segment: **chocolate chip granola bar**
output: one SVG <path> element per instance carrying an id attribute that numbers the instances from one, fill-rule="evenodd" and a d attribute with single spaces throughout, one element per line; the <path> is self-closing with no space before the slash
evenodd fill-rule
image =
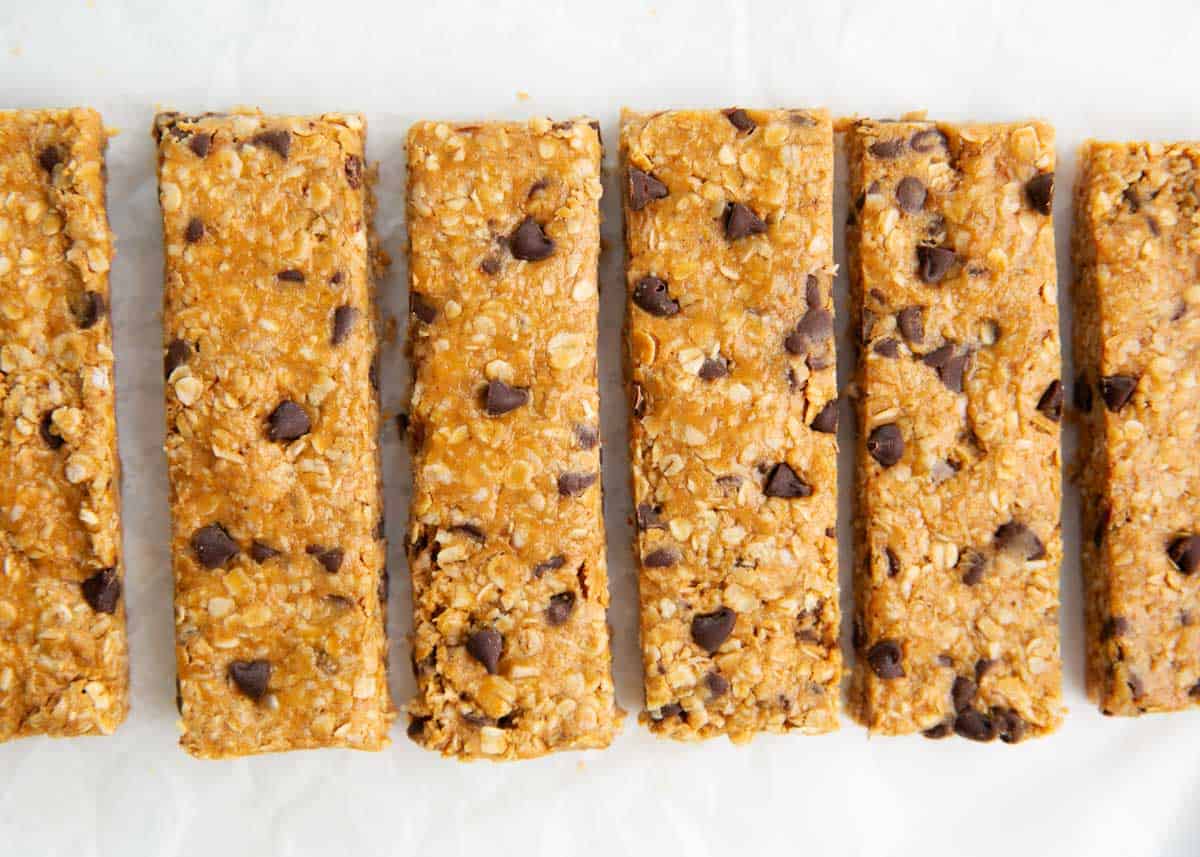
<path id="1" fill-rule="evenodd" d="M 1052 220 L 1054 130 L 1039 122 L 1000 125 L 859 121 L 849 133 L 852 206 L 849 232 L 852 284 L 859 332 L 858 467 L 855 649 L 859 655 L 850 700 L 854 712 L 875 734 L 923 732 L 931 738 L 956 733 L 971 740 L 1012 742 L 1054 730 L 1061 718 L 1058 575 L 1061 554 L 1059 425 L 1063 406 Z"/>
<path id="2" fill-rule="evenodd" d="M 621 137 L 629 304 L 627 321 L 633 485 L 636 516 L 646 708 L 641 720 L 661 736 L 695 740 L 723 734 L 740 743 L 763 731 L 825 732 L 836 728 L 841 670 L 836 540 L 837 395 L 832 310 L 832 127 L 825 111 L 733 110 L 623 114 Z"/>
<path id="3" fill-rule="evenodd" d="M 0 473 L 0 685 L 0 741 L 37 734 L 65 736 L 113 733 L 128 711 L 128 662 L 122 585 L 121 534 L 108 276 L 113 251 L 106 213 L 104 151 L 108 139 L 97 112 L 84 109 L 0 112 Z"/>
<path id="4" fill-rule="evenodd" d="M 393 716 L 386 681 L 385 578 L 375 372 L 374 246 L 370 222 L 373 204 L 364 159 L 365 126 L 357 114 L 292 117 L 243 113 L 190 117 L 166 112 L 155 119 L 166 264 L 164 327 L 168 457 L 172 514 L 181 744 L 190 754 L 210 758 L 314 747 L 382 748 Z"/>
<path id="5" fill-rule="evenodd" d="M 596 359 L 601 144 L 597 128 L 583 119 L 556 123 L 539 118 L 527 123 L 418 123 L 409 133 L 410 345 L 414 370 L 409 435 L 413 448 L 414 486 L 407 546 L 414 593 L 413 665 L 419 691 L 410 706 L 410 738 L 431 749 L 462 758 L 517 759 L 559 750 L 605 747 L 619 728 L 622 714 L 614 703 L 606 613 L 608 590 L 602 519 Z"/>
<path id="6" fill-rule="evenodd" d="M 1089 694 L 1106 714 L 1129 715 L 1200 705 L 1200 428 L 1200 144 L 1088 143 L 1082 149 L 1073 244 L 1076 279 L 1076 405 L 1083 415 L 1084 437 L 1080 468 L 1084 505 L 1083 570 L 1085 575 Z"/>

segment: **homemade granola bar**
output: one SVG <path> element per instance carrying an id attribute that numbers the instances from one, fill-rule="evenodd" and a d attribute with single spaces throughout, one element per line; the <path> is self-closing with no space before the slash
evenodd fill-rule
<path id="1" fill-rule="evenodd" d="M 1073 244 L 1076 279 L 1076 406 L 1083 412 L 1084 440 L 1080 464 L 1084 506 L 1083 568 L 1085 577 L 1088 657 L 1087 690 L 1105 714 L 1130 715 L 1200 705 L 1200 539 L 1200 192 L 1200 144 L 1089 143 L 1082 148 Z"/>
<path id="2" fill-rule="evenodd" d="M 479 124 L 418 123 L 409 133 L 410 343 L 415 376 L 410 415 L 414 486 L 407 546 L 414 591 L 413 664 L 419 691 L 410 706 L 410 738 L 447 756 L 514 760 L 557 750 L 605 747 L 619 728 L 622 714 L 615 706 L 606 615 L 608 592 L 601 499 L 596 348 L 598 313 L 597 275 L 601 145 L 597 128 L 584 119 L 557 123 L 536 118 L 527 124 L 495 122 Z"/>
<path id="3" fill-rule="evenodd" d="M 849 234 L 852 286 L 860 340 L 858 367 L 858 460 L 855 648 L 858 656 L 851 693 L 852 712 L 876 734 L 923 732 L 930 738 L 955 733 L 972 740 L 1013 742 L 1052 731 L 1062 718 L 1057 576 L 1061 557 L 1059 424 L 1063 408 L 1052 218 L 1054 141 L 1053 128 L 1038 122 L 987 125 L 859 121 L 848 134 L 852 205 Z"/>
<path id="4" fill-rule="evenodd" d="M 816 733 L 837 729 L 841 673 L 836 536 L 837 389 L 833 329 L 832 185 L 833 145 L 831 122 L 824 110 L 735 110 L 623 113 L 621 137 L 629 300 L 627 320 L 632 478 L 636 516 L 646 708 L 640 719 L 661 736 L 694 740 L 724 734 L 736 742 L 748 741 L 759 731 Z"/>
<path id="5" fill-rule="evenodd" d="M 0 507 L 0 741 L 36 734 L 63 736 L 112 733 L 128 713 L 128 676 L 122 559 L 108 273 L 113 252 L 105 205 L 104 151 L 107 137 L 99 115 L 89 109 L 0 112 Z"/>
<path id="6" fill-rule="evenodd" d="M 191 117 L 167 112 L 155 119 L 166 264 L 164 327 L 168 458 L 172 508 L 181 745 L 193 755 L 210 758 L 313 747 L 382 748 L 393 716 L 386 683 L 385 580 L 375 359 L 373 202 L 363 158 L 366 127 L 359 115 L 293 117 L 245 113 Z"/>

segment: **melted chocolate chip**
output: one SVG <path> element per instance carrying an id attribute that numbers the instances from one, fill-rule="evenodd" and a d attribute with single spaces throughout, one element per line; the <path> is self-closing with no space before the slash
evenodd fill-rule
<path id="1" fill-rule="evenodd" d="M 499 416 L 510 412 L 529 403 L 529 391 L 523 388 L 514 387 L 497 380 L 493 380 L 488 383 L 485 394 L 485 412 L 491 416 Z"/>
<path id="2" fill-rule="evenodd" d="M 1046 215 L 1051 214 L 1054 188 L 1054 172 L 1045 172 L 1038 174 L 1028 181 L 1025 186 L 1026 197 L 1032 209 Z"/>
<path id="3" fill-rule="evenodd" d="M 954 680 L 951 690 L 951 698 L 956 713 L 961 713 L 969 709 L 973 703 L 977 692 L 977 684 L 972 680 L 962 676 L 957 676 Z"/>
<path id="4" fill-rule="evenodd" d="M 114 567 L 108 567 L 100 570 L 81 583 L 82 594 L 85 600 L 94 611 L 100 613 L 111 614 L 115 613 L 122 589 L 121 582 Z"/>
<path id="5" fill-rule="evenodd" d="M 238 546 L 221 524 L 217 523 L 202 527 L 194 532 L 191 538 L 191 546 L 199 562 L 208 569 L 222 567 L 239 552 Z"/>
<path id="6" fill-rule="evenodd" d="M 1046 553 L 1045 548 L 1041 540 L 1028 526 L 1023 523 L 1013 520 L 1001 525 L 995 532 L 994 540 L 998 549 L 1024 558 L 1029 561 L 1039 560 L 1045 557 Z"/>
<path id="7" fill-rule="evenodd" d="M 533 569 L 533 573 L 534 577 L 540 579 L 546 572 L 556 570 L 562 568 L 565 564 L 566 559 L 564 555 L 558 554 L 538 563 Z"/>
<path id="8" fill-rule="evenodd" d="M 104 298 L 98 293 L 93 291 L 84 291 L 74 313 L 77 326 L 81 329 L 89 329 L 95 325 L 99 319 L 104 316 L 106 309 Z"/>
<path id="9" fill-rule="evenodd" d="M 967 710 L 957 715 L 954 724 L 954 730 L 957 735 L 974 741 L 989 742 L 997 736 L 995 726 L 990 718 L 982 713 L 974 710 Z"/>
<path id="10" fill-rule="evenodd" d="M 668 188 L 654 175 L 635 168 L 629 168 L 627 176 L 627 187 L 629 208 L 634 211 L 640 211 L 652 201 L 665 198 L 669 195 Z"/>
<path id="11" fill-rule="evenodd" d="M 935 246 L 921 245 L 917 247 L 917 272 L 920 279 L 927 284 L 937 284 L 943 279 L 957 260 L 956 254 L 948 248 Z"/>
<path id="12" fill-rule="evenodd" d="M 764 496 L 789 499 L 810 497 L 813 492 L 813 488 L 803 481 L 788 464 L 780 462 L 774 465 L 770 471 L 763 489 Z"/>
<path id="13" fill-rule="evenodd" d="M 557 484 L 558 493 L 562 497 L 571 497 L 579 495 L 596 482 L 598 477 L 597 473 L 572 472 L 565 472 L 558 477 Z"/>
<path id="14" fill-rule="evenodd" d="M 898 157 L 902 152 L 905 146 L 905 141 L 902 139 L 892 139 L 890 140 L 880 140 L 870 145 L 869 150 L 870 154 L 877 158 L 886 159 L 892 159 Z"/>
<path id="15" fill-rule="evenodd" d="M 164 358 L 164 376 L 168 379 L 176 368 L 190 361 L 193 351 L 192 346 L 187 342 L 181 339 L 175 339 L 167 346 Z"/>
<path id="16" fill-rule="evenodd" d="M 947 737 L 953 732 L 953 722 L 947 720 L 939 723 L 925 730 L 921 733 L 924 737 L 937 740 Z"/>
<path id="17" fill-rule="evenodd" d="M 927 193 L 925 186 L 919 179 L 911 176 L 905 176 L 896 186 L 896 197 L 899 207 L 904 211 L 911 214 L 919 213 L 924 207 L 926 201 Z"/>
<path id="18" fill-rule="evenodd" d="M 834 399 L 824 405 L 810 424 L 810 428 L 817 432 L 836 435 L 838 427 L 838 400 Z"/>
<path id="19" fill-rule="evenodd" d="M 1169 545 L 1167 551 L 1170 560 L 1183 575 L 1190 575 L 1195 573 L 1200 566 L 1200 535 L 1187 535 L 1175 538 Z"/>
<path id="20" fill-rule="evenodd" d="M 954 344 L 948 343 L 921 358 L 924 364 L 935 369 L 943 385 L 952 392 L 960 394 L 963 390 L 963 377 L 969 357 L 969 353 L 958 349 Z"/>
<path id="21" fill-rule="evenodd" d="M 189 221 L 185 230 L 184 236 L 187 243 L 195 243 L 200 241 L 203 237 L 205 233 L 205 227 L 203 222 L 197 217 L 192 217 Z"/>
<path id="22" fill-rule="evenodd" d="M 979 584 L 983 579 L 986 569 L 987 561 L 984 555 L 977 551 L 968 549 L 961 552 L 956 568 L 961 569 L 961 581 L 968 586 L 974 586 Z"/>
<path id="23" fill-rule="evenodd" d="M 483 666 L 489 674 L 496 674 L 503 646 L 503 639 L 500 633 L 494 629 L 489 628 L 477 630 L 469 635 L 466 645 L 466 652 Z"/>
<path id="24" fill-rule="evenodd" d="M 228 668 L 228 674 L 240 692 L 246 696 L 256 701 L 260 699 L 266 694 L 272 670 L 271 662 L 260 659 L 249 661 L 233 661 Z"/>
<path id="25" fill-rule="evenodd" d="M 251 140 L 253 144 L 267 147 L 275 152 L 286 161 L 290 153 L 291 137 L 290 132 L 284 129 L 276 129 L 261 132 L 255 135 Z"/>
<path id="26" fill-rule="evenodd" d="M 599 442 L 599 434 L 597 429 L 591 426 L 580 424 L 575 424 L 573 429 L 576 442 L 580 449 L 587 450 L 595 448 Z"/>
<path id="27" fill-rule="evenodd" d="M 831 313 L 821 307 L 807 310 L 794 329 L 785 339 L 784 346 L 789 353 L 797 355 L 806 354 L 812 349 L 825 343 L 833 334 L 833 319 Z"/>
<path id="28" fill-rule="evenodd" d="M 277 273 L 277 279 L 282 282 L 301 283 L 305 282 L 305 275 L 300 269 L 285 269 Z"/>
<path id="29" fill-rule="evenodd" d="M 560 626 L 567 622 L 575 608 L 576 597 L 574 592 L 566 591 L 555 595 L 551 597 L 549 605 L 546 610 L 546 621 L 552 626 Z"/>
<path id="30" fill-rule="evenodd" d="M 736 622 L 736 614 L 732 609 L 723 606 L 712 612 L 694 616 L 691 623 L 691 635 L 694 642 L 709 654 L 714 654 L 731 634 Z"/>
<path id="31" fill-rule="evenodd" d="M 328 548 L 324 546 L 314 544 L 306 547 L 306 553 L 312 556 L 322 565 L 326 572 L 333 574 L 339 571 L 344 559 L 344 552 L 340 547 Z"/>
<path id="32" fill-rule="evenodd" d="M 541 261 L 551 256 L 555 249 L 555 244 L 546 234 L 542 225 L 528 216 L 516 229 L 509 238 L 510 251 L 515 258 L 526 261 Z"/>
<path id="33" fill-rule="evenodd" d="M 990 713 L 1000 740 L 1007 744 L 1017 743 L 1022 740 L 1026 733 L 1027 725 L 1023 719 L 1012 709 L 1002 708 L 993 708 Z"/>
<path id="34" fill-rule="evenodd" d="M 747 206 L 741 203 L 731 202 L 726 205 L 723 217 L 724 229 L 726 238 L 731 241 L 767 232 L 767 224 Z"/>
<path id="35" fill-rule="evenodd" d="M 188 145 L 192 152 L 197 156 L 204 159 L 210 152 L 213 138 L 211 133 L 196 133 L 191 136 Z"/>
<path id="36" fill-rule="evenodd" d="M 680 561 L 681 557 L 677 548 L 667 546 L 655 549 L 643 557 L 643 566 L 651 568 L 663 568 L 672 567 Z"/>
<path id="37" fill-rule="evenodd" d="M 900 331 L 905 340 L 913 344 L 921 344 L 924 338 L 924 308 L 920 306 L 910 306 L 900 310 L 897 316 L 897 323 Z"/>
<path id="38" fill-rule="evenodd" d="M 260 564 L 277 556 L 281 553 L 276 549 L 261 541 L 256 539 L 252 543 L 250 550 L 250 556 L 255 562 Z"/>
<path id="39" fill-rule="evenodd" d="M 749 134 L 753 132 L 757 126 L 744 109 L 738 108 L 732 108 L 724 111 L 724 114 L 728 120 L 738 131 Z"/>
<path id="40" fill-rule="evenodd" d="M 659 317 L 672 317 L 680 312 L 680 304 L 670 296 L 668 284 L 662 279 L 652 275 L 642 277 L 636 284 L 632 297 L 634 304 L 649 314 Z"/>
<path id="41" fill-rule="evenodd" d="M 1037 410 L 1041 412 L 1051 421 L 1059 422 L 1062 415 L 1064 399 L 1064 389 L 1060 380 L 1055 379 L 1048 386 L 1041 396 L 1037 404 Z"/>
<path id="42" fill-rule="evenodd" d="M 902 664 L 902 649 L 898 641 L 887 639 L 875 643 L 868 651 L 866 656 L 869 664 L 876 675 L 883 679 L 891 679 L 903 677 L 905 673 Z"/>
<path id="43" fill-rule="evenodd" d="M 899 462 L 903 455 L 904 449 L 904 441 L 899 427 L 893 422 L 876 427 L 870 434 L 866 444 L 867 452 L 884 468 L 889 468 Z"/>
<path id="44" fill-rule="evenodd" d="M 711 671 L 705 675 L 704 682 L 710 693 L 712 698 L 718 698 L 725 695 L 730 690 L 730 683 L 726 678 L 716 671 Z"/>
<path id="45" fill-rule="evenodd" d="M 273 441 L 279 441 L 290 442 L 309 433 L 312 427 L 310 419 L 306 411 L 300 405 L 290 400 L 285 400 L 278 405 L 268 417 L 268 438 Z"/>
<path id="46" fill-rule="evenodd" d="M 39 423 L 39 434 L 46 446 L 52 450 L 58 450 L 64 445 L 65 441 L 54 429 L 53 420 L 53 411 L 49 410 L 43 413 Z"/>
<path id="47" fill-rule="evenodd" d="M 331 339 L 331 344 L 335 346 L 341 344 L 351 333 L 359 315 L 358 309 L 348 305 L 343 305 L 336 309 L 333 316 Z"/>
<path id="48" fill-rule="evenodd" d="M 480 269 L 485 275 L 494 276 L 501 270 L 502 262 L 498 256 L 494 255 L 489 255 L 480 262 Z"/>
<path id="49" fill-rule="evenodd" d="M 638 529 L 643 531 L 651 529 L 658 529 L 665 528 L 666 525 L 661 516 L 661 509 L 654 507 L 649 504 L 638 504 L 636 511 L 636 521 Z"/>
<path id="50" fill-rule="evenodd" d="M 410 293 L 409 303 L 412 314 L 416 316 L 418 320 L 426 324 L 430 324 L 437 318 L 437 309 L 419 292 L 414 291 Z"/>
<path id="51" fill-rule="evenodd" d="M 48 173 L 53 173 L 54 167 L 63 162 L 63 155 L 57 146 L 51 145 L 43 149 L 38 156 L 38 162 L 41 168 Z"/>
<path id="52" fill-rule="evenodd" d="M 720 357 L 705 359 L 698 372 L 698 376 L 703 380 L 712 381 L 725 377 L 729 374 L 728 366 L 724 359 Z"/>
<path id="53" fill-rule="evenodd" d="M 877 341 L 873 347 L 873 351 L 881 356 L 890 359 L 896 359 L 899 355 L 899 344 L 896 339 L 888 337 L 881 340 Z"/>
<path id="54" fill-rule="evenodd" d="M 915 132 L 910 139 L 909 145 L 915 152 L 926 153 L 939 148 L 947 148 L 947 141 L 945 136 L 939 129 L 931 128 Z"/>
<path id="55" fill-rule="evenodd" d="M 1109 411 L 1117 413 L 1130 401 L 1138 383 L 1138 378 L 1127 375 L 1114 375 L 1101 378 L 1100 383 L 1100 393 Z"/>

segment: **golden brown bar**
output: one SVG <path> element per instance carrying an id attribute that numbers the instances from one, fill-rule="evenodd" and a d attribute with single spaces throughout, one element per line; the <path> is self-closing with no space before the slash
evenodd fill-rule
<path id="1" fill-rule="evenodd" d="M 850 272 L 860 340 L 858 367 L 858 466 L 855 648 L 859 654 L 850 698 L 853 711 L 875 734 L 959 735 L 972 740 L 1013 742 L 1052 731 L 1062 719 L 1057 577 L 1061 558 L 1059 425 L 1063 400 L 1052 219 L 1054 135 L 1042 122 L 991 125 L 863 121 L 854 124 L 848 138 L 851 179 Z"/>
<path id="2" fill-rule="evenodd" d="M 108 274 L 113 251 L 105 204 L 104 150 L 108 140 L 99 115 L 89 109 L 0 112 L 0 489 L 0 741 L 37 734 L 64 736 L 113 733 L 128 711 L 128 678 L 117 450 Z"/>
<path id="3" fill-rule="evenodd" d="M 382 748 L 393 716 L 386 682 L 385 579 L 375 374 L 374 243 L 370 222 L 373 206 L 364 159 L 365 125 L 353 114 L 294 117 L 244 113 L 195 116 L 165 113 L 155 119 L 166 264 L 164 323 L 168 459 L 172 507 L 181 744 L 190 754 L 210 758 L 315 747 Z"/>
<path id="4" fill-rule="evenodd" d="M 1105 714 L 1128 715 L 1200 706 L 1200 539 L 1200 200 L 1200 143 L 1092 143 L 1083 146 L 1075 200 L 1074 251 L 1076 323 L 1076 403 L 1083 416 L 1084 436 L 1080 472 L 1084 504 L 1083 570 L 1085 579 L 1089 694 Z"/>
<path id="5" fill-rule="evenodd" d="M 833 141 L 829 115 L 822 110 L 729 110 L 623 114 L 621 139 L 629 300 L 627 321 L 632 476 L 636 513 L 646 707 L 641 719 L 657 734 L 690 741 L 724 734 L 736 742 L 749 741 L 758 731 L 818 733 L 836 729 L 841 672 L 836 537 L 837 384 L 833 335 L 832 181 Z"/>

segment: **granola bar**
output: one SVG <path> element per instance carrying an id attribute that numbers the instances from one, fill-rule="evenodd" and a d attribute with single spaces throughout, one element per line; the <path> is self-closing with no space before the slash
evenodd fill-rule
<path id="1" fill-rule="evenodd" d="M 0 404 L 4 424 L 0 437 L 0 645 L 0 741 L 37 734 L 64 736 L 113 733 L 128 710 L 128 674 L 121 535 L 108 276 L 113 251 L 105 204 L 104 151 L 107 139 L 99 114 L 89 109 L 0 112 Z"/>
<path id="2" fill-rule="evenodd" d="M 1054 730 L 1061 718 L 1058 573 L 1061 558 L 1059 425 L 1063 405 L 1052 219 L 1054 137 L 1052 128 L 1039 122 L 990 125 L 860 121 L 851 128 L 848 141 L 853 205 L 849 232 L 852 286 L 860 341 L 858 368 L 858 460 L 855 648 L 858 656 L 851 693 L 852 712 L 876 734 L 958 735 L 975 741 L 1017 741 Z"/>
<path id="3" fill-rule="evenodd" d="M 167 112 L 155 119 L 166 264 L 164 327 L 168 458 L 172 515 L 181 745 L 192 755 L 210 758 L 314 747 L 382 748 L 393 716 L 386 682 L 385 579 L 375 371 L 374 246 L 370 223 L 373 205 L 364 159 L 365 126 L 359 115 L 267 116 L 255 113 L 190 117 Z"/>
<path id="4" fill-rule="evenodd" d="M 632 477 L 636 517 L 646 709 L 640 719 L 659 735 L 691 741 L 724 734 L 737 743 L 761 731 L 817 733 L 837 729 L 841 671 L 836 536 L 837 387 L 833 332 L 832 182 L 833 142 L 830 118 L 824 110 L 734 110 L 623 114 L 621 137 L 629 295 L 627 322 Z"/>
<path id="5" fill-rule="evenodd" d="M 1200 284 L 1200 144 L 1089 143 L 1082 148 L 1073 245 L 1076 279 L 1076 405 L 1083 414 L 1084 437 L 1080 471 L 1084 504 L 1083 566 L 1086 591 L 1088 691 L 1104 713 L 1118 715 L 1175 710 L 1200 704 L 1200 495 Z"/>
<path id="6" fill-rule="evenodd" d="M 460 758 L 518 759 L 558 750 L 605 747 L 618 729 L 623 713 L 615 707 L 606 612 L 608 592 L 601 499 L 596 346 L 598 315 L 597 275 L 601 145 L 597 128 L 583 119 L 559 123 L 536 118 L 527 124 L 499 122 L 476 124 L 418 123 L 409 133 L 410 345 L 414 370 L 409 434 L 413 448 L 414 486 L 407 546 L 414 593 L 413 664 L 418 686 L 408 735 L 423 746 Z"/>

